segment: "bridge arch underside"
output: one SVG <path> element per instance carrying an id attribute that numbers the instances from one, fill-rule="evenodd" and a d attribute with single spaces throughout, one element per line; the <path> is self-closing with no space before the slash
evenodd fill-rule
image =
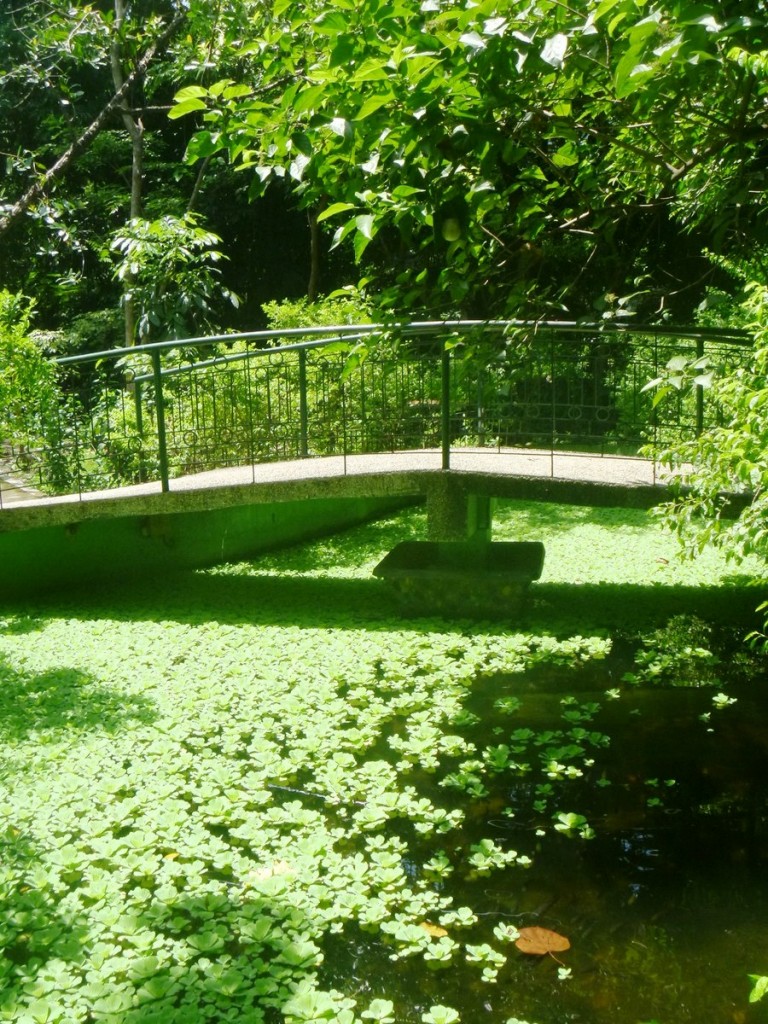
<path id="1" fill-rule="evenodd" d="M 618 485 L 614 483 L 434 470 L 430 471 L 382 472 L 267 483 L 244 484 L 74 500 L 58 498 L 16 504 L 0 513 L 0 600 L 9 600 L 38 593 L 124 579 L 164 575 L 171 570 L 205 566 L 251 557 L 261 552 L 337 531 L 418 502 L 427 502 L 429 539 L 488 541 L 491 536 L 493 498 L 522 499 L 607 507 L 649 508 L 669 498 L 668 488 L 658 484 Z"/>

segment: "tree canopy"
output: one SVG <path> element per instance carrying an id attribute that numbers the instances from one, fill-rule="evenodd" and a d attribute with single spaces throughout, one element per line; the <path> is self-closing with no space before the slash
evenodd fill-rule
<path id="1" fill-rule="evenodd" d="M 693 497 L 677 507 L 679 525 L 710 523 L 698 540 L 722 539 L 736 550 L 764 550 L 762 502 L 732 530 L 720 528 L 719 496 L 724 487 L 763 486 L 764 291 L 740 295 L 744 282 L 765 283 L 768 266 L 768 37 L 767 0 L 310 0 L 19 0 L 0 9 L 0 145 L 6 164 L 0 180 L 0 282 L 16 302 L 29 295 L 46 327 L 69 325 L 66 345 L 100 347 L 119 340 L 111 313 L 123 299 L 125 339 L 261 324 L 273 301 L 360 282 L 373 314 L 605 318 L 684 321 L 696 316 L 754 326 L 759 346 L 749 374 L 714 382 L 730 420 L 722 430 L 668 456 L 674 464 L 698 463 Z M 702 310 L 714 283 L 726 301 Z M 221 300 L 238 293 L 243 299 L 239 312 Z"/>
<path id="2" fill-rule="evenodd" d="M 692 286 L 686 261 L 695 261 L 703 246 L 736 253 L 765 240 L 766 69 L 764 4 L 673 2 L 653 4 L 631 0 L 447 3 L 437 0 L 296 5 L 277 0 L 262 21 L 251 21 L 240 48 L 242 73 L 210 84 L 190 84 L 177 93 L 172 118 L 195 114 L 203 120 L 187 151 L 193 162 L 222 155 L 250 177 L 250 195 L 260 195 L 275 178 L 289 180 L 302 203 L 335 229 L 334 244 L 351 241 L 357 258 L 385 288 L 392 305 L 425 305 L 484 315 L 523 308 L 585 312 L 597 300 L 626 313 L 643 297 L 649 310 L 665 310 L 674 294 Z"/>
<path id="3" fill-rule="evenodd" d="M 687 317 L 701 299 L 706 282 L 719 273 L 705 253 L 759 259 L 766 246 L 765 157 L 768 133 L 765 2 L 669 0 L 514 0 L 453 3 L 446 0 L 315 0 L 298 6 L 285 0 L 104 0 L 72 3 L 26 0 L 0 14 L 2 138 L 7 170 L 0 182 L 0 267 L 8 285 L 34 293 L 51 320 L 117 299 L 109 246 L 133 218 L 185 217 L 193 208 L 230 258 L 226 283 L 244 296 L 244 315 L 255 315 L 251 295 L 267 300 L 322 284 L 328 288 L 359 277 L 375 300 L 399 312 L 599 316 Z"/>

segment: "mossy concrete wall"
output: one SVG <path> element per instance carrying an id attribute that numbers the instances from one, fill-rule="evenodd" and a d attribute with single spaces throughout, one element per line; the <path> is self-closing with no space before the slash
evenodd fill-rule
<path id="1" fill-rule="evenodd" d="M 182 568 L 199 567 L 253 556 L 263 551 L 346 528 L 404 506 L 403 498 L 371 497 L 305 499 L 162 514 L 121 516 L 21 529 L 0 533 L 0 599 L 6 601 L 47 591 L 74 588 L 90 583 L 158 575 Z"/>

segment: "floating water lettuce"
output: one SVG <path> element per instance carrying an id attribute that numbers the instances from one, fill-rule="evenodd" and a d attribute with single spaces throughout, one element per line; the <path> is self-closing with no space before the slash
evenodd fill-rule
<path id="1" fill-rule="evenodd" d="M 612 644 L 606 635 L 552 635 L 501 625 L 401 620 L 367 574 L 395 533 L 424 528 L 419 512 L 311 547 L 89 599 L 75 596 L 36 610 L 4 614 L 0 623 L 0 993 L 0 1020 L 22 1024 L 199 1024 L 337 1021 L 457 1021 L 460 1013 L 440 1001 L 442 967 L 491 983 L 515 969 L 501 950 L 518 932 L 472 905 L 492 880 L 512 893 L 539 840 L 533 830 L 516 835 L 482 832 L 491 801 L 511 782 L 524 781 L 532 797 L 526 813 L 548 829 L 584 832 L 578 811 L 564 810 L 564 795 L 610 741 L 593 722 L 601 715 L 597 702 L 573 700 L 556 709 L 557 724 L 540 729 L 518 720 L 523 702 L 516 683 L 527 670 L 569 670 L 605 658 Z M 346 990 L 346 976 L 329 963 L 329 949 L 354 950 L 360 945 L 410 973 L 421 1004 L 400 1006 L 393 992 Z M 515 1006 L 505 1006 L 488 1024 L 499 1024 Z M 491 713 L 500 735 L 485 726 Z"/>

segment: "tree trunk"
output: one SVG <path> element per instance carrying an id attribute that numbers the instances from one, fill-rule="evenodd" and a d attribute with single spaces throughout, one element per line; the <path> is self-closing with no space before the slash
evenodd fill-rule
<path id="1" fill-rule="evenodd" d="M 144 127 L 140 114 L 133 113 L 128 102 L 128 91 L 123 91 L 126 81 L 123 71 L 120 35 L 125 19 L 125 0 L 114 0 L 115 16 L 110 54 L 113 84 L 116 94 L 121 93 L 123 97 L 118 105 L 123 123 L 131 141 L 132 157 L 130 207 L 129 215 L 131 220 L 141 217 L 143 205 L 143 177 Z M 131 345 L 135 342 L 136 322 L 136 311 L 132 295 L 133 275 L 128 274 L 124 280 L 123 308 L 124 314 L 124 335 L 126 347 Z"/>
<path id="2" fill-rule="evenodd" d="M 308 219 L 310 231 L 310 272 L 307 291 L 307 297 L 310 302 L 315 302 L 318 296 L 319 290 L 321 256 L 320 251 L 320 242 L 321 234 L 318 222 L 318 211 L 311 208 L 308 212 Z"/>

